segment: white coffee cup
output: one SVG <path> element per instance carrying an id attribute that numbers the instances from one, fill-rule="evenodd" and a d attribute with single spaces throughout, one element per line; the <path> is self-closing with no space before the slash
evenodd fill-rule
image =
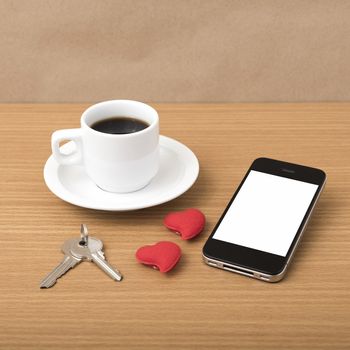
<path id="1" fill-rule="evenodd" d="M 65 129 L 56 131 L 52 134 L 51 143 L 53 155 L 58 163 L 66 166 L 80 164 L 84 166 L 87 174 L 96 185 L 105 191 L 121 193 L 133 192 L 146 186 L 157 173 L 159 166 L 159 120 L 158 113 L 150 106 L 140 102 L 128 100 L 111 100 L 92 105 L 81 115 L 81 128 L 75 129 Z M 149 126 L 143 130 L 127 134 L 110 134 L 97 131 L 91 128 L 94 123 L 114 116 L 131 117 L 146 122 Z M 70 140 L 76 143 L 76 150 L 70 154 L 63 154 L 60 150 L 59 143 L 65 140 Z"/>

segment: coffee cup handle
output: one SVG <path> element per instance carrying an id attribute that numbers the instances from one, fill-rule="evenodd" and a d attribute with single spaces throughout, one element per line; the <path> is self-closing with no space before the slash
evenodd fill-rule
<path id="1" fill-rule="evenodd" d="M 82 131 L 79 127 L 75 129 L 65 129 L 56 131 L 52 134 L 51 141 L 52 153 L 57 162 L 62 165 L 71 165 L 82 164 L 83 157 L 82 156 Z M 72 152 L 68 154 L 61 153 L 59 143 L 66 140 L 69 140 L 74 142 L 77 148 Z"/>

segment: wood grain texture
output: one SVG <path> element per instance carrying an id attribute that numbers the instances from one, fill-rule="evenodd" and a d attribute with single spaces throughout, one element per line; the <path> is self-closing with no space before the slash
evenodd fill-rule
<path id="1" fill-rule="evenodd" d="M 46 188 L 42 174 L 44 164 L 50 153 L 50 133 L 57 129 L 78 127 L 80 114 L 87 105 L 0 105 L 0 162 L 1 166 L 0 239 L 3 248 L 0 257 L 0 349 L 94 349 L 341 349 L 350 347 L 350 231 L 350 103 L 325 104 L 154 104 L 160 113 L 162 134 L 175 138 L 189 146 L 198 156 L 202 170 L 197 183 L 181 197 L 161 206 L 127 213 L 115 213 L 89 210 L 73 206 L 58 199 Z M 277 284 L 269 284 L 208 267 L 201 261 L 201 248 L 252 160 L 260 155 L 322 168 L 328 173 L 328 183 L 285 280 Z M 123 283 L 114 283 L 92 264 L 84 263 L 69 272 L 50 290 L 39 290 L 39 282 L 62 258 L 60 247 L 65 239 L 78 235 L 81 222 L 88 224 L 90 231 L 104 241 L 106 256 L 125 276 Z M 138 246 L 166 239 L 178 243 L 183 251 L 183 259 L 173 272 L 165 275 L 136 263 L 134 253 Z M 206 214 L 208 222 L 204 233 L 194 241 L 184 242 L 162 226 L 162 219 L 168 211 L 198 206 Z"/>

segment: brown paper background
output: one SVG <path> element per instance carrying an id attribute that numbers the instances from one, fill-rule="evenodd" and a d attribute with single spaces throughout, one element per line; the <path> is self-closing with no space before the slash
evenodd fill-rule
<path id="1" fill-rule="evenodd" d="M 156 0 L 104 1 L 98 0 L 44 1 L 34 0 L 8 1 L 0 0 L 0 102 L 78 102 L 120 98 L 165 102 L 305 101 L 350 100 L 350 1 L 248 1 L 205 0 L 178 1 Z"/>

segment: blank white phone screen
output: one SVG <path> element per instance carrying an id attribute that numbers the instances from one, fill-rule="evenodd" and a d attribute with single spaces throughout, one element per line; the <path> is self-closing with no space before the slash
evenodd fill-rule
<path id="1" fill-rule="evenodd" d="M 309 206 L 317 190 L 318 185 L 251 170 L 240 190 L 212 238 L 219 240 L 251 248 L 285 257 L 302 221 Z"/>

